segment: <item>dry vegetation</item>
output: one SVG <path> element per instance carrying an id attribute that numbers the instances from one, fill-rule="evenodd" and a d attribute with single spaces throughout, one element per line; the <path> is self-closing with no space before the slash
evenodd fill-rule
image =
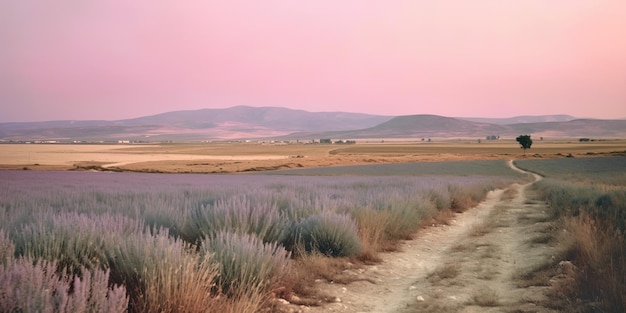
<path id="1" fill-rule="evenodd" d="M 430 161 L 509 159 L 522 156 L 518 145 L 512 141 L 489 142 L 450 141 L 446 142 L 364 143 L 348 146 L 326 145 L 229 143 L 145 145 L 0 145 L 0 169 L 67 170 L 105 170 L 151 172 L 197 173 L 229 173 L 344 165 Z M 134 311 L 148 312 L 150 298 L 168 297 L 189 303 L 169 303 L 167 308 L 157 308 L 156 311 L 176 311 L 176 306 L 193 305 L 200 311 L 209 307 L 226 312 L 239 312 L 276 309 L 268 298 L 275 297 L 287 299 L 293 304 L 316 305 L 333 300 L 333 296 L 313 291 L 312 284 L 316 279 L 344 283 L 368 278 L 353 274 L 356 267 L 381 261 L 377 253 L 395 249 L 399 239 L 409 238 L 416 228 L 403 229 L 398 227 L 401 223 L 385 210 L 355 210 L 349 213 L 358 226 L 359 253 L 332 258 L 306 250 L 316 250 L 305 246 L 294 246 L 291 252 L 296 258 L 287 276 L 268 287 L 271 297 L 266 293 L 249 294 L 237 301 L 228 298 L 228 286 L 193 284 L 201 288 L 187 294 L 219 294 L 211 304 L 202 303 L 166 288 L 198 279 L 197 268 L 189 268 L 189 276 L 172 277 L 172 273 L 157 269 L 151 275 L 160 279 L 159 283 L 149 284 L 154 288 L 138 291 L 126 290 L 131 295 L 135 292 L 147 295 L 139 302 L 130 298 L 130 304 Z M 530 286 L 556 284 L 561 290 L 556 296 L 567 296 L 567 301 L 584 296 L 592 298 L 588 307 L 605 304 L 596 302 L 600 296 L 607 296 L 614 304 L 611 308 L 623 308 L 625 296 L 620 290 L 624 285 L 624 254 L 623 233 L 599 232 L 606 224 L 584 213 L 575 216 L 565 215 L 564 224 L 577 242 L 577 248 L 564 252 L 577 260 L 576 266 L 549 264 L 519 272 L 520 281 Z M 542 142 L 537 140 L 525 159 L 538 159 L 592 156 L 623 155 L 626 142 L 622 140 L 581 143 L 574 141 L 560 141 Z M 454 211 L 461 211 L 480 200 L 462 194 L 460 198 L 441 207 L 432 200 L 432 207 L 419 209 L 427 214 L 415 217 L 416 222 L 425 220 L 445 223 Z M 520 216 L 517 222 L 538 227 L 526 244 L 530 245 L 551 243 L 564 239 L 554 238 L 551 221 L 558 216 Z M 502 295 L 486 286 L 477 290 L 466 304 L 487 307 L 502 305 Z M 457 263 L 446 263 L 435 269 L 428 278 L 433 283 L 456 284 L 455 279 L 460 274 Z M 489 235 L 494 229 L 508 224 L 495 213 L 487 223 L 476 225 L 469 235 L 474 239 Z M 478 244 L 455 246 L 452 251 L 476 251 L 478 259 L 487 260 L 497 255 L 496 247 Z M 545 279 L 557 275 L 578 279 L 574 289 L 570 280 L 550 281 Z M 490 282 L 498 273 L 476 272 L 480 279 Z M 585 283 L 602 288 L 602 295 L 583 289 Z M 203 273 L 204 277 L 217 277 L 217 268 L 210 266 Z M 184 273 L 188 264 L 180 260 L 179 269 Z M 3 250 L 2 244 L 10 241 L 0 240 L 0 258 Z M 158 289 L 162 280 L 166 282 L 162 290 Z M 178 247 L 178 243 L 166 242 L 166 244 Z M 71 276 L 65 276 L 62 280 L 71 281 Z M 608 259 L 598 253 L 611 254 Z M 85 278 L 91 273 L 84 268 Z M 120 297 L 118 302 L 129 301 Z M 618 188 L 603 186 L 607 190 Z M 1 231 L 0 239 L 6 237 Z M 503 196 L 513 198 L 514 194 Z"/>
<path id="2" fill-rule="evenodd" d="M 547 179 L 537 184 L 535 192 L 550 205 L 552 218 L 559 219 L 562 230 L 556 238 L 551 238 L 548 232 L 530 239 L 530 244 L 557 241 L 563 248 L 563 254 L 568 260 L 555 265 L 535 270 L 539 275 L 530 273 L 528 279 L 541 283 L 554 285 L 551 295 L 560 300 L 550 303 L 555 307 L 566 311 L 577 312 L 623 312 L 626 308 L 626 170 L 626 157 L 598 159 L 574 159 L 562 160 L 558 163 L 554 160 L 537 161 L 531 160 L 517 161 L 521 166 L 545 175 Z M 552 280 L 542 282 L 539 276 L 556 277 Z"/>
<path id="3" fill-rule="evenodd" d="M 142 172 L 208 173 L 225 173 L 259 171 L 280 169 L 360 164 L 463 160 L 506 159 L 523 156 L 518 144 L 512 140 L 484 141 L 452 140 L 428 142 L 415 141 L 409 142 L 386 141 L 382 143 L 378 141 L 360 141 L 354 145 L 295 144 L 271 143 L 198 143 L 123 145 L 97 145 L 77 144 L 73 145 L 51 144 L 0 144 L 0 169 L 64 170 L 73 169 L 137 171 Z M 607 140 L 580 143 L 576 140 L 549 140 L 541 141 L 536 139 L 532 149 L 528 151 L 526 158 L 559 158 L 569 156 L 575 157 L 614 154 L 624 154 L 625 140 Z"/>
<path id="4" fill-rule="evenodd" d="M 451 208 L 461 211 L 484 198 L 488 191 L 525 178 L 507 167 L 503 161 L 489 161 L 493 166 L 508 169 L 495 175 L 465 175 L 472 165 L 464 163 L 457 176 L 414 176 L 396 177 L 374 176 L 308 177 L 265 175 L 161 175 L 131 173 L 5 171 L 0 180 L 0 278 L 11 278 L 24 284 L 0 284 L 0 293 L 9 292 L 0 302 L 8 309 L 2 311 L 27 310 L 30 304 L 60 312 L 86 312 L 69 304 L 53 302 L 58 297 L 89 304 L 94 294 L 112 294 L 104 305 L 112 307 L 111 311 L 120 312 L 127 306 L 129 312 L 178 312 L 182 307 L 188 312 L 246 312 L 275 311 L 275 299 L 282 298 L 294 303 L 315 305 L 335 299 L 311 288 L 317 279 L 343 284 L 368 279 L 358 274 L 360 264 L 379 262 L 378 253 L 394 249 L 398 241 L 409 238 L 425 223 Z M 72 286 L 91 276 L 98 277 L 93 287 L 76 296 Z M 42 272 L 49 274 L 48 284 L 61 281 L 51 289 L 33 278 Z M 27 289 L 38 287 L 42 297 L 19 298 Z M 444 169 L 448 163 L 428 163 Z M 53 297 L 47 297 L 46 290 L 56 290 Z M 484 162 L 470 162 L 481 168 Z"/>

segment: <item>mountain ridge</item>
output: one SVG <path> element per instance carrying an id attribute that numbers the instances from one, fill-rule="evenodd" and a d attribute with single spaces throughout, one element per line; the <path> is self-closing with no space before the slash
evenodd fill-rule
<path id="1" fill-rule="evenodd" d="M 142 141 L 187 141 L 263 139 L 293 140 L 297 139 L 308 140 L 323 138 L 350 139 L 377 138 L 481 138 L 487 136 L 514 136 L 524 133 L 548 137 L 593 137 L 626 138 L 626 120 L 578 119 L 568 115 L 520 116 L 509 118 L 457 118 L 428 114 L 390 116 L 343 112 L 311 112 L 278 107 L 262 107 L 237 106 L 221 109 L 181 110 L 128 119 L 110 121 L 102 120 L 67 120 L 40 122 L 20 122 L 0 123 L 0 141 L 38 140 L 91 141 L 115 141 L 119 140 Z"/>

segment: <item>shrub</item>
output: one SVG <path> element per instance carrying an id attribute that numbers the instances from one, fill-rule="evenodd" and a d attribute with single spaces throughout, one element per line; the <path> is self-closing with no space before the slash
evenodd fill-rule
<path id="1" fill-rule="evenodd" d="M 143 312 L 179 312 L 183 310 L 187 312 L 197 312 L 218 311 L 212 308 L 220 308 L 221 304 L 212 293 L 218 273 L 217 266 L 213 263 L 211 257 L 201 260 L 198 254 L 186 254 L 179 264 L 169 264 L 165 266 L 152 267 L 145 272 L 145 283 L 142 304 L 137 310 Z"/>
<path id="2" fill-rule="evenodd" d="M 429 196 L 431 201 L 438 210 L 442 210 L 451 208 L 453 199 L 452 199 L 451 195 L 448 189 L 444 190 L 441 188 L 434 188 L 429 191 Z"/>
<path id="3" fill-rule="evenodd" d="M 336 257 L 349 256 L 353 256 L 359 253 L 361 249 L 361 245 L 356 224 L 350 216 L 329 211 L 325 211 L 321 213 L 312 215 L 305 219 L 296 226 L 294 236 L 307 252 L 312 252 L 317 251 L 325 255 Z"/>
<path id="4" fill-rule="evenodd" d="M 588 309 L 610 312 L 623 312 L 626 307 L 626 248 L 625 241 L 626 219 L 625 166 L 626 158 L 592 158 L 586 159 L 531 160 L 524 160 L 521 164 L 549 177 L 535 184 L 536 188 L 554 210 L 555 214 L 563 219 L 566 231 L 564 241 L 572 241 L 567 257 L 576 265 L 576 286 L 566 294 Z"/>
<path id="5" fill-rule="evenodd" d="M 16 254 L 51 261 L 57 261 L 60 267 L 77 274 L 84 268 L 88 269 L 103 268 L 107 262 L 105 254 L 106 247 L 133 233 L 139 233 L 143 227 L 143 222 L 119 215 L 112 215 L 90 216 L 85 214 L 69 213 L 51 215 L 46 218 L 30 224 L 24 225 L 16 232 L 14 239 L 16 250 Z"/>
<path id="6" fill-rule="evenodd" d="M 599 306 L 606 312 L 623 312 L 626 307 L 626 241 L 623 234 L 599 225 L 599 223 L 583 211 L 578 217 L 565 217 L 565 223 L 567 231 L 574 239 L 575 244 L 568 250 L 569 255 L 579 268 L 577 278 L 578 292 L 577 296 L 594 301 L 601 300 Z"/>
<path id="7" fill-rule="evenodd" d="M 184 308 L 186 312 L 201 312 L 214 305 L 211 291 L 214 285 L 217 270 L 208 259 L 202 260 L 197 253 L 193 253 L 194 249 L 182 241 L 170 237 L 166 229 L 162 229 L 154 234 L 133 234 L 113 245 L 109 246 L 107 250 L 107 257 L 113 281 L 126 284 L 130 298 L 130 310 L 136 312 L 176 312 Z"/>
<path id="8" fill-rule="evenodd" d="M 41 261 L 33 263 L 32 259 L 21 258 L 6 265 L 0 265 L 0 312 L 120 312 L 126 312 L 128 303 L 124 287 L 118 285 L 109 290 L 108 285 L 109 272 L 98 270 L 90 271 L 84 269 L 82 278 L 77 276 L 60 275 L 56 273 L 57 266 L 56 262 Z"/>
<path id="9" fill-rule="evenodd" d="M 14 255 L 15 251 L 15 247 L 11 240 L 8 237 L 4 231 L 4 230 L 0 229 L 0 264 L 5 264 L 10 261 L 11 261 Z"/>
<path id="10" fill-rule="evenodd" d="M 362 248 L 360 258 L 366 261 L 380 261 L 377 255 L 378 251 L 389 250 L 387 247 L 390 243 L 389 239 L 385 232 L 391 226 L 390 219 L 390 215 L 388 211 L 382 211 L 369 208 L 361 208 L 354 210 L 353 215 L 357 221 L 361 245 Z"/>
<path id="11" fill-rule="evenodd" d="M 263 243 L 256 235 L 221 232 L 211 238 L 207 238 L 202 244 L 202 251 L 205 256 L 213 258 L 219 265 L 220 274 L 217 280 L 219 285 L 226 294 L 233 296 L 249 296 L 251 292 L 262 292 L 280 280 L 288 271 L 289 253 L 282 247 L 274 243 Z"/>
<path id="12" fill-rule="evenodd" d="M 242 234 L 254 234 L 264 242 L 283 242 L 288 233 L 290 220 L 281 214 L 275 204 L 267 201 L 254 201 L 244 196 L 240 196 L 216 201 L 215 203 L 204 206 L 201 205 L 192 211 L 185 230 L 184 238 L 191 242 L 197 242 L 205 237 L 214 237 L 221 232 L 234 232 Z"/>
<path id="13" fill-rule="evenodd" d="M 410 200 L 397 200 L 391 202 L 391 207 L 388 209 L 390 213 L 390 220 L 386 229 L 385 232 L 390 239 L 395 240 L 401 240 L 408 239 L 419 229 L 421 221 L 425 218 L 435 216 L 436 210 L 431 203 L 417 199 L 412 199 Z"/>

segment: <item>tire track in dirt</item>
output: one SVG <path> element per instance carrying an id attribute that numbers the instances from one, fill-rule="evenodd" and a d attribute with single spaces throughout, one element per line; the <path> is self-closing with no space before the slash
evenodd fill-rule
<path id="1" fill-rule="evenodd" d="M 551 223 L 548 218 L 545 203 L 531 199 L 528 189 L 533 182 L 524 185 L 514 184 L 505 189 L 491 191 L 479 205 L 454 217 L 448 225 L 437 225 L 423 229 L 411 240 L 403 243 L 399 252 L 382 254 L 383 261 L 379 264 L 348 272 L 356 277 L 364 279 L 346 285 L 323 282 L 318 283 L 317 287 L 321 292 L 336 297 L 336 301 L 319 307 L 289 306 L 287 311 L 296 312 L 461 312 L 554 312 L 537 304 L 545 300 L 546 286 L 519 286 L 519 277 L 528 271 L 548 263 L 556 254 L 556 248 L 550 244 Z M 542 178 L 534 173 L 535 182 Z M 515 167 L 509 162 L 513 169 L 527 173 Z"/>

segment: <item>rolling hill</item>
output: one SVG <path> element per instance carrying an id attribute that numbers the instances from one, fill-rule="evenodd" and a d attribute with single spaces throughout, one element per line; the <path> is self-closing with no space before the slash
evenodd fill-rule
<path id="1" fill-rule="evenodd" d="M 274 107 L 259 107 L 237 106 L 224 109 L 207 109 L 169 112 L 140 118 L 112 121 L 62 121 L 15 123 L 0 123 L 0 140 L 74 140 L 87 141 L 134 140 L 157 141 L 177 140 L 184 141 L 252 138 L 280 136 L 299 131 L 318 132 L 332 130 L 338 131 L 365 128 L 377 125 L 394 117 L 355 113 L 337 112 L 311 112 Z"/>
<path id="2" fill-rule="evenodd" d="M 551 122 L 520 123 L 507 125 L 503 125 L 469 121 L 461 119 L 432 115 L 410 115 L 408 116 L 399 116 L 373 127 L 357 130 L 314 133 L 295 133 L 285 137 L 289 139 L 305 139 L 328 138 L 342 139 L 403 138 L 481 138 L 488 136 L 496 136 L 513 138 L 521 134 L 529 134 L 539 137 L 566 138 L 626 138 L 626 120 L 573 119 L 569 121 Z"/>
<path id="3" fill-rule="evenodd" d="M 545 115 L 537 116 L 525 115 L 523 116 L 517 116 L 509 118 L 480 118 L 457 117 L 460 119 L 475 122 L 504 125 L 527 123 L 552 122 L 565 122 L 577 119 L 573 116 L 567 115 Z"/>
<path id="4" fill-rule="evenodd" d="M 307 140 L 324 138 L 341 139 L 393 138 L 483 138 L 487 136 L 515 137 L 520 134 L 530 134 L 534 136 L 566 138 L 586 137 L 593 138 L 626 138 L 626 120 L 574 119 L 567 115 L 535 116 L 522 116 L 505 119 L 471 118 L 454 118 L 427 114 L 399 116 L 395 117 L 341 112 L 311 112 L 274 107 L 258 107 L 238 106 L 224 109 L 207 109 L 170 112 L 138 118 L 114 121 L 60 121 L 17 123 L 0 123 L 0 140 L 5 141 L 55 140 L 60 141 L 191 141 L 249 139 Z"/>

